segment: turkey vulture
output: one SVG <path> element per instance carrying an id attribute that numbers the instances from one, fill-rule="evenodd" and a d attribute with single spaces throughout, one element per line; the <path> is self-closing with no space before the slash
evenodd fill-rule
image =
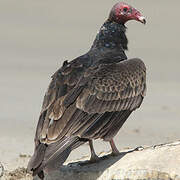
<path id="1" fill-rule="evenodd" d="M 113 155 L 119 153 L 114 143 L 113 138 L 133 111 L 140 107 L 146 92 L 146 68 L 142 60 L 137 58 L 131 59 L 127 59 L 126 53 L 128 41 L 125 33 L 126 29 L 125 23 L 130 20 L 134 20 L 139 21 L 144 24 L 146 23 L 145 19 L 138 10 L 127 4 L 121 2 L 114 5 L 108 18 L 102 26 L 96 37 L 90 50 L 85 54 L 71 61 L 65 61 L 60 69 L 58 69 L 52 77 L 52 80 L 45 95 L 35 135 L 35 148 L 34 153 L 28 165 L 28 170 L 33 171 L 33 175 L 38 175 L 42 180 L 44 177 L 44 172 L 49 172 L 57 168 L 64 163 L 72 150 L 89 141 L 91 152 L 91 161 L 98 159 L 93 147 L 92 140 L 99 138 L 109 142 L 111 146 Z"/>

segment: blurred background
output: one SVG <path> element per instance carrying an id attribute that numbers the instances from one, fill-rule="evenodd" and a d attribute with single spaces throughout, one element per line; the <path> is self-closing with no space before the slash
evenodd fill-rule
<path id="1" fill-rule="evenodd" d="M 0 120 L 0 159 L 7 168 L 14 168 L 17 164 L 19 155 L 24 154 L 31 155 L 34 147 L 33 139 L 44 94 L 50 81 L 50 77 L 61 65 L 64 60 L 70 60 L 87 52 L 91 45 L 100 27 L 106 19 L 112 6 L 119 1 L 113 0 L 97 0 L 86 1 L 80 0 L 73 1 L 57 0 L 33 0 L 29 1 L 21 0 L 0 0 L 0 99 L 1 103 Z M 179 22 L 180 16 L 179 12 L 180 0 L 162 0 L 154 1 L 127 0 L 126 2 L 137 8 L 147 18 L 147 25 L 145 26 L 134 21 L 128 22 L 126 26 L 128 27 L 127 35 L 129 40 L 129 50 L 127 54 L 129 58 L 136 57 L 142 58 L 147 67 L 147 82 L 148 88 L 147 95 L 140 109 L 133 113 L 123 127 L 115 139 L 117 145 L 120 150 L 126 147 L 136 147 L 142 145 L 150 145 L 172 141 L 180 139 L 180 132 L 179 128 L 180 122 L 180 55 L 179 38 L 180 26 Z M 89 153 L 88 145 L 84 145 L 72 153 L 69 159 L 75 159 Z M 95 146 L 97 152 L 106 151 L 110 149 L 109 144 L 101 141 L 96 141 Z"/>

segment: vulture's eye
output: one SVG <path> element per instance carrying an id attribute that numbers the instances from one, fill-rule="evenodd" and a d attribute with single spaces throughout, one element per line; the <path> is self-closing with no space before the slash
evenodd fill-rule
<path id="1" fill-rule="evenodd" d="M 125 6 L 123 9 L 124 12 L 127 12 L 128 10 L 127 6 L 126 8 Z"/>

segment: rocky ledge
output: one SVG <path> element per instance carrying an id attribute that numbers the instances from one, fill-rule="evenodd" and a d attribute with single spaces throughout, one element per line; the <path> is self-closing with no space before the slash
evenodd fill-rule
<path id="1" fill-rule="evenodd" d="M 45 177 L 45 180 L 80 180 L 137 180 L 135 179 L 142 180 L 180 180 L 180 141 L 171 143 L 158 145 L 147 147 L 141 147 L 134 149 L 130 149 L 121 151 L 119 156 L 114 157 L 110 155 L 105 154 L 101 154 L 99 161 L 95 163 L 89 163 L 87 159 L 82 159 L 77 162 L 72 162 L 67 165 L 62 166 L 61 169 L 50 174 Z M 28 175 L 22 167 L 21 169 L 14 171 L 19 173 L 22 175 L 17 179 L 29 180 L 33 178 Z M 3 174 L 5 179 L 16 180 L 16 175 L 11 172 L 7 172 Z M 33 180 L 39 180 L 36 176 Z"/>

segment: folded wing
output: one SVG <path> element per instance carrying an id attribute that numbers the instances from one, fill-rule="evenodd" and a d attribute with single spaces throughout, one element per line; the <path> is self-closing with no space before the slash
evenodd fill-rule
<path id="1" fill-rule="evenodd" d="M 140 106 L 145 95 L 146 89 L 146 69 L 144 63 L 139 59 L 130 59 L 116 64 L 112 63 L 108 64 L 97 64 L 87 69 L 75 87 L 67 94 L 62 98 L 60 103 L 58 99 L 54 104 L 54 109 L 48 118 L 53 120 L 47 125 L 45 130 L 46 134 L 46 141 L 50 143 L 55 141 L 65 136 L 77 136 L 81 138 L 101 138 L 104 136 L 98 136 L 97 132 L 103 132 L 103 127 L 107 128 L 107 123 L 113 123 L 114 119 L 124 121 L 130 114 L 134 110 Z M 95 134 L 92 135 L 88 132 L 87 134 L 87 129 L 98 129 Z M 62 112 L 56 115 L 56 109 L 62 109 Z M 122 116 L 124 119 L 122 120 Z"/>

